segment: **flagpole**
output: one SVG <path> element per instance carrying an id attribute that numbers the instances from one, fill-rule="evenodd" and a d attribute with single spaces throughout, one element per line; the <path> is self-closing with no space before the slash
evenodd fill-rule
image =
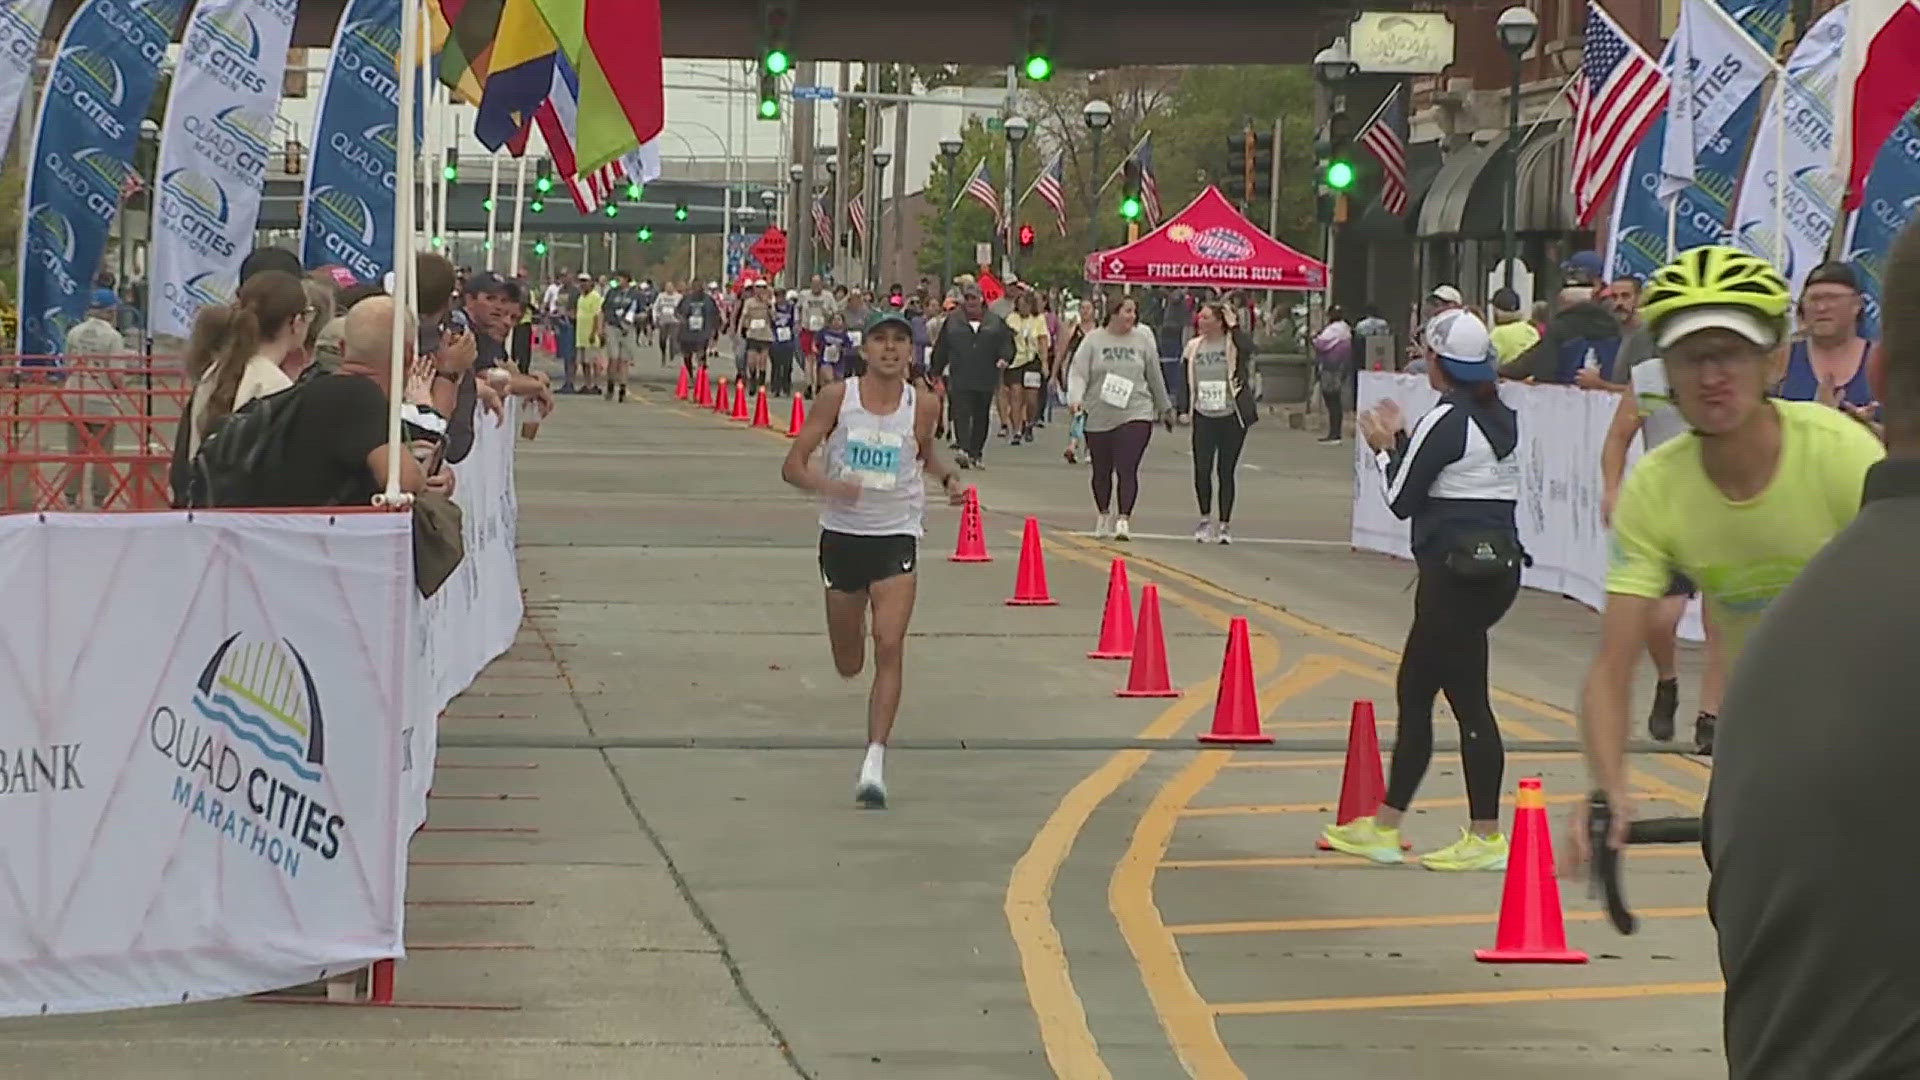
<path id="1" fill-rule="evenodd" d="M 414 198 L 413 182 L 414 112 L 418 82 L 423 70 L 419 61 L 418 34 L 421 6 L 411 0 L 402 5 L 398 71 L 406 74 L 399 80 L 396 143 L 402 152 L 396 154 L 394 245 L 394 312 L 391 331 L 389 379 L 390 406 L 388 410 L 386 477 L 385 487 L 377 503 L 395 508 L 404 502 L 400 486 L 403 447 L 400 411 L 405 395 L 407 336 L 405 288 L 412 277 Z"/>
<path id="2" fill-rule="evenodd" d="M 1670 262 L 1676 257 L 1677 235 L 1677 207 L 1681 193 L 1675 193 L 1667 202 L 1666 260 Z"/>
<path id="3" fill-rule="evenodd" d="M 495 268 L 497 205 L 499 190 L 499 174 L 500 156 L 497 152 L 490 156 L 490 168 L 489 189 L 487 203 L 487 218 L 485 252 L 485 267 L 489 272 Z"/>
<path id="4" fill-rule="evenodd" d="M 517 278 L 521 271 L 521 251 L 527 163 L 524 155 L 518 159 L 514 197 L 514 209 L 512 218 L 509 263 L 509 277 Z"/>
<path id="5" fill-rule="evenodd" d="M 1774 118 L 1776 129 L 1774 170 L 1775 180 L 1774 188 L 1775 264 L 1785 268 L 1787 261 L 1787 239 L 1784 200 L 1784 190 L 1787 182 L 1785 148 L 1786 95 L 1791 85 L 1791 78 L 1783 67 L 1776 70 L 1776 88 Z"/>
<path id="6" fill-rule="evenodd" d="M 440 108 L 441 121 L 439 129 L 444 146 L 443 156 L 454 160 L 457 168 L 457 126 L 454 120 L 450 91 L 437 85 L 432 85 L 433 99 Z M 446 175 L 443 160 L 442 167 L 434 169 L 432 174 L 436 177 L 437 195 L 434 222 L 434 236 L 440 239 L 440 247 L 443 252 L 451 249 L 451 239 L 446 226 L 447 218 L 448 192 L 451 183 Z"/>

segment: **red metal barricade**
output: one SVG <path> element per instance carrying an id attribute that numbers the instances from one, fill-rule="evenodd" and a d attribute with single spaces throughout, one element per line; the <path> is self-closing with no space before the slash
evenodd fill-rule
<path id="1" fill-rule="evenodd" d="M 165 509 L 170 503 L 169 470 L 179 418 L 192 389 L 180 361 L 170 357 L 42 357 L 0 356 L 0 512 Z"/>

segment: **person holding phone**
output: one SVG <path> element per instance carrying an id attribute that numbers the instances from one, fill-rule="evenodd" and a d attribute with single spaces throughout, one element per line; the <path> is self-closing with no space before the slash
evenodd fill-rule
<path id="1" fill-rule="evenodd" d="M 1138 499 L 1138 473 L 1156 418 L 1173 431 L 1175 412 L 1164 381 L 1155 334 L 1138 323 L 1138 302 L 1130 296 L 1111 303 L 1104 326 L 1089 331 L 1074 356 L 1068 374 L 1068 403 L 1077 418 L 1084 417 L 1086 440 L 1093 464 L 1091 486 L 1097 513 L 1095 537 L 1127 541 L 1131 539 L 1130 518 Z M 1119 501 L 1117 518 L 1111 513 L 1116 477 Z"/>

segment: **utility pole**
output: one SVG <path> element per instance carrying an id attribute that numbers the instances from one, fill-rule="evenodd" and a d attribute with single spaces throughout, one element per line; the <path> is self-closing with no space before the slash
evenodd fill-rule
<path id="1" fill-rule="evenodd" d="M 891 254 L 888 260 L 892 273 L 881 273 L 883 288 L 888 278 L 904 280 L 913 277 L 913 267 L 908 266 L 906 274 L 901 272 L 904 247 L 903 207 L 907 190 L 909 104 L 903 104 L 896 108 L 895 117 L 891 206 L 893 219 L 884 235 L 889 242 Z M 899 91 L 911 94 L 911 69 L 906 63 L 897 65 Z"/>
<path id="2" fill-rule="evenodd" d="M 851 64 L 841 60 L 839 80 L 840 96 L 836 98 L 836 155 L 831 176 L 834 203 L 833 220 L 834 229 L 829 256 L 829 266 L 836 283 L 844 283 L 839 247 L 847 233 L 848 221 L 848 191 L 853 175 L 853 164 L 850 160 L 849 114 L 844 94 L 851 89 Z"/>
<path id="3" fill-rule="evenodd" d="M 880 239 L 881 224 L 879 219 L 884 207 L 880 189 L 879 170 L 874 161 L 874 153 L 879 147 L 881 131 L 879 107 L 870 101 L 865 108 L 865 133 L 860 165 L 862 180 L 860 196 L 867 209 L 868 232 L 862 239 L 862 265 L 865 284 L 870 286 L 879 273 L 880 258 L 876 240 Z M 863 76 L 870 89 L 879 89 L 884 65 L 866 61 L 863 65 Z"/>
<path id="4" fill-rule="evenodd" d="M 1283 151 L 1282 145 L 1283 123 L 1281 118 L 1277 116 L 1274 121 L 1269 199 L 1268 230 L 1269 235 L 1277 238 Z"/>
<path id="5" fill-rule="evenodd" d="M 816 168 L 815 156 L 816 132 L 816 103 L 810 100 L 796 102 L 793 112 L 794 142 L 794 159 L 801 164 L 802 179 L 789 196 L 792 202 L 789 215 L 790 247 L 795 253 L 797 260 L 793 285 L 800 288 L 810 279 L 814 264 L 814 244 L 811 211 L 813 187 Z M 797 64 L 795 80 L 797 85 L 817 85 L 817 63 L 808 59 Z"/>

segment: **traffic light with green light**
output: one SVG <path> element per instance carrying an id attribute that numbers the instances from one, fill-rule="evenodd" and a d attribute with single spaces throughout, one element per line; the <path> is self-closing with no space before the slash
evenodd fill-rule
<path id="1" fill-rule="evenodd" d="M 643 187 L 638 181 L 630 181 L 626 189 L 626 196 L 631 201 L 638 201 L 643 196 Z"/>
<path id="2" fill-rule="evenodd" d="M 544 196 L 551 191 L 553 184 L 551 160 L 543 157 L 537 162 L 535 188 L 538 194 Z"/>
<path id="3" fill-rule="evenodd" d="M 1123 185 L 1120 209 L 1121 217 L 1130 222 L 1138 220 L 1143 212 L 1142 187 L 1142 171 L 1138 158 L 1133 158 L 1123 164 Z"/>
<path id="4" fill-rule="evenodd" d="M 538 214 L 544 212 L 544 200 L 536 196 L 529 203 L 527 208 L 530 213 Z"/>
<path id="5" fill-rule="evenodd" d="M 450 183 L 458 181 L 458 153 L 456 148 L 448 147 L 445 153 L 445 161 L 442 172 L 444 180 Z"/>
<path id="6" fill-rule="evenodd" d="M 490 197 L 483 199 L 482 209 L 488 212 L 493 212 L 495 205 L 494 200 Z"/>
<path id="7" fill-rule="evenodd" d="M 778 78 L 787 74 L 793 66 L 793 59 L 789 50 L 788 37 L 792 16 L 791 5 L 785 0 L 760 0 L 761 30 L 760 69 L 763 81 Z"/>
<path id="8" fill-rule="evenodd" d="M 1355 167 L 1349 159 L 1342 157 L 1336 157 L 1327 163 L 1323 175 L 1323 181 L 1326 187 L 1337 192 L 1344 192 L 1352 187 L 1356 177 Z"/>
<path id="9" fill-rule="evenodd" d="M 651 229 L 643 226 L 636 231 L 636 239 L 643 243 L 648 242 L 652 239 L 653 233 Z"/>
<path id="10" fill-rule="evenodd" d="M 610 201 L 604 205 L 604 215 L 610 218 L 617 217 L 619 213 L 619 208 L 617 203 Z"/>
<path id="11" fill-rule="evenodd" d="M 534 255 L 544 257 L 548 251 L 548 245 L 543 239 L 535 242 L 533 249 Z"/>
<path id="12" fill-rule="evenodd" d="M 675 206 L 674 213 L 674 217 L 676 221 L 684 222 L 688 219 L 689 213 L 688 206 L 684 203 L 680 203 Z"/>
<path id="13" fill-rule="evenodd" d="M 779 120 L 781 115 L 778 80 L 777 76 L 762 71 L 759 80 L 758 119 L 763 120 Z"/>
<path id="14" fill-rule="evenodd" d="M 1051 56 L 1055 33 L 1055 6 L 1052 0 L 1029 0 L 1025 8 L 1024 21 L 1023 51 L 1019 66 L 1026 79 L 1036 82 L 1047 82 L 1053 74 L 1054 66 Z"/>

